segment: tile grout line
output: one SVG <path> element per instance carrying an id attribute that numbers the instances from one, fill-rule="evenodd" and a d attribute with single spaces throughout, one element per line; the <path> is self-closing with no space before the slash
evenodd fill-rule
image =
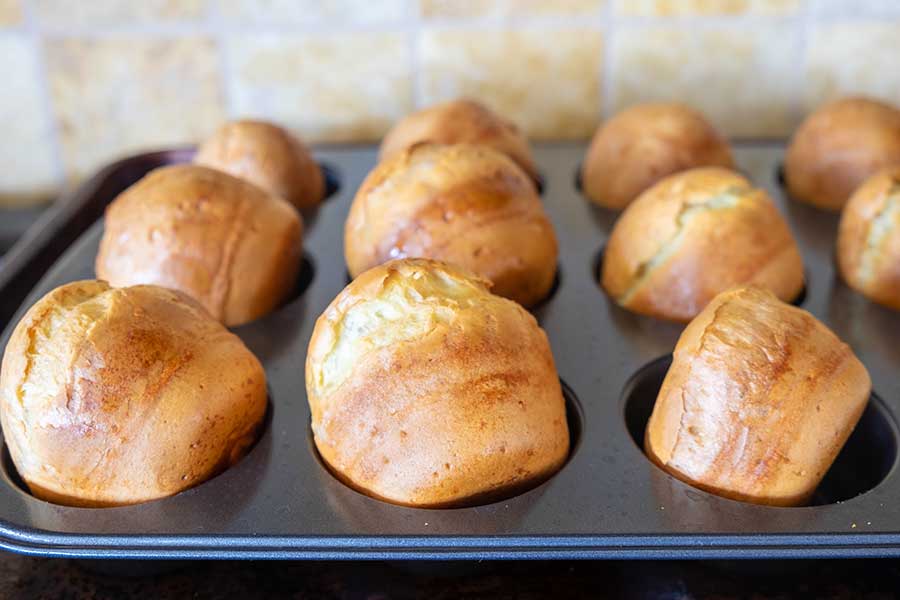
<path id="1" fill-rule="evenodd" d="M 799 86 L 793 99 L 794 107 L 794 120 L 798 124 L 807 111 L 809 84 L 808 78 L 809 68 L 809 53 L 813 21 L 811 9 L 809 2 L 805 2 L 800 16 L 798 32 L 796 32 L 798 48 L 798 56 L 796 62 L 796 80 Z"/>
<path id="2" fill-rule="evenodd" d="M 411 92 L 412 111 L 421 109 L 424 95 L 422 65 L 420 52 L 423 23 L 423 19 L 420 8 L 415 0 L 408 0 L 408 6 L 407 29 L 409 58 L 410 62 Z"/>
<path id="3" fill-rule="evenodd" d="M 22 31 L 26 36 L 32 46 L 33 58 L 41 106 L 40 109 L 47 121 L 50 152 L 54 170 L 55 181 L 54 186 L 56 194 L 60 194 L 67 185 L 68 171 L 64 155 L 59 123 L 54 109 L 49 78 L 50 73 L 47 62 L 43 38 L 30 2 L 21 2 L 20 7 L 22 11 Z"/>
<path id="4" fill-rule="evenodd" d="M 226 119 L 232 119 L 243 116 L 237 114 L 232 85 L 234 78 L 233 67 L 226 37 L 226 33 L 222 32 L 218 26 L 220 21 L 220 16 L 217 6 L 215 2 L 207 7 L 204 19 L 210 31 L 216 47 L 216 52 L 219 63 L 218 68 L 218 75 Z"/>
<path id="5" fill-rule="evenodd" d="M 617 27 L 615 22 L 613 5 L 615 0 L 606 0 L 601 10 L 599 21 L 600 28 L 603 33 L 602 56 L 599 62 L 601 71 L 599 75 L 600 94 L 599 99 L 600 104 L 597 127 L 601 126 L 604 121 L 614 114 L 613 100 L 614 96 L 613 83 L 614 85 L 613 70 L 615 63 L 615 40 L 617 33 Z"/>
<path id="6" fill-rule="evenodd" d="M 422 18 L 418 11 L 412 11 L 405 19 L 366 23 L 352 22 L 336 26 L 322 23 L 233 23 L 221 18 L 210 18 L 212 8 L 206 18 L 184 23 L 164 23 L 158 22 L 105 26 L 65 25 L 44 25 L 33 30 L 46 38 L 69 37 L 93 37 L 104 38 L 131 35 L 153 35 L 163 37 L 174 37 L 186 35 L 255 34 L 272 34 L 324 36 L 346 33 L 388 33 L 428 29 L 438 31 L 488 31 L 513 29 L 558 30 L 584 27 L 587 20 L 610 27 L 643 28 L 663 27 L 678 29 L 714 29 L 722 27 L 738 29 L 748 29 L 796 19 L 798 15 L 809 17 L 807 8 L 795 14 L 772 15 L 748 14 L 731 16 L 719 15 L 701 15 L 670 17 L 641 17 L 614 14 L 613 0 L 607 0 L 598 17 L 586 19 L 584 15 L 470 18 L 466 19 L 440 18 Z M 841 18 L 841 23 L 872 23 L 883 22 L 883 18 L 862 14 Z"/>

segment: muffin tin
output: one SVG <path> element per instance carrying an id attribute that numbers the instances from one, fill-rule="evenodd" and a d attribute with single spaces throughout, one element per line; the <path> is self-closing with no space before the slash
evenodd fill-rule
<path id="1" fill-rule="evenodd" d="M 37 207 L 11 208 L 0 207 L 0 267 L 2 267 L 3 257 L 15 244 L 17 240 L 37 218 L 46 207 L 44 206 L 35 206 Z"/>
<path id="2" fill-rule="evenodd" d="M 311 438 L 304 382 L 305 351 L 316 318 L 347 282 L 342 250 L 343 222 L 355 191 L 377 158 L 374 147 L 325 148 L 316 153 L 337 190 L 307 222 L 304 275 L 294 297 L 273 314 L 234 330 L 265 364 L 269 380 L 270 409 L 263 437 L 240 463 L 207 483 L 167 499 L 123 508 L 83 509 L 58 506 L 34 499 L 22 488 L 4 447 L 0 485 L 0 547 L 24 553 L 91 558 L 466 559 L 813 557 L 900 556 L 900 478 L 896 473 L 900 392 L 900 315 L 866 301 L 836 278 L 832 257 L 838 217 L 786 199 L 776 178 L 783 145 L 778 143 L 737 144 L 736 161 L 757 185 L 768 188 L 791 223 L 806 263 L 807 291 L 801 303 L 851 345 L 871 373 L 875 392 L 857 429 L 818 490 L 813 507 L 771 508 L 723 499 L 688 486 L 656 468 L 641 452 L 643 429 L 682 326 L 634 315 L 615 306 L 596 285 L 598 258 L 617 214 L 594 208 L 578 191 L 575 171 L 586 149 L 583 144 L 540 144 L 535 151 L 544 181 L 543 199 L 560 239 L 558 284 L 551 297 L 533 311 L 548 334 L 567 397 L 573 440 L 570 460 L 555 477 L 524 494 L 485 506 L 445 510 L 403 508 L 368 498 L 338 482 L 319 461 Z M 49 220 L 45 233 L 27 245 L 23 260 L 52 255 L 66 247 L 72 223 L 88 223 L 122 189 L 156 166 L 190 159 L 189 149 L 142 155 L 112 165 L 67 199 Z M 103 222 L 90 225 L 50 268 L 7 324 L 3 344 L 23 311 L 47 291 L 67 281 L 91 277 Z M 39 262 L 0 288 L 7 299 L 27 289 Z"/>

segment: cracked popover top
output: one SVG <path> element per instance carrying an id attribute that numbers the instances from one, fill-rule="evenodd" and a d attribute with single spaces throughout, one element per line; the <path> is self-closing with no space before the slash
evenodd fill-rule
<path id="1" fill-rule="evenodd" d="M 306 384 L 314 437 L 319 454 L 335 475 L 362 493 L 398 504 L 425 507 L 452 507 L 476 504 L 514 495 L 546 479 L 559 469 L 568 455 L 569 437 L 564 398 L 547 337 L 532 315 L 518 304 L 490 293 L 486 282 L 453 265 L 422 259 L 390 260 L 358 276 L 334 300 L 316 322 L 306 359 Z"/>
<path id="2" fill-rule="evenodd" d="M 804 280 L 802 258 L 787 223 L 765 191 L 755 187 L 743 176 L 728 169 L 710 167 L 689 170 L 667 177 L 645 192 L 627 208 L 615 224 L 604 252 L 602 267 L 602 286 L 615 302 L 634 312 L 675 321 L 690 321 L 718 293 L 740 284 L 758 284 L 771 290 L 781 299 L 791 301 L 802 291 Z"/>
<path id="3" fill-rule="evenodd" d="M 867 180 L 853 195 L 844 208 L 838 232 L 837 249 L 837 262 L 844 280 L 852 287 L 874 301 L 900 311 L 900 166 L 886 169 Z"/>

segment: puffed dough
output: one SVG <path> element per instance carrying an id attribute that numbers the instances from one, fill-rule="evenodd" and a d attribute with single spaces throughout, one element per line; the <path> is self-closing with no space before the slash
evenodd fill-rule
<path id="1" fill-rule="evenodd" d="M 696 167 L 713 166 L 733 168 L 734 164 L 729 144 L 701 114 L 687 106 L 675 103 L 653 103 L 633 106 L 621 111 L 601 126 L 594 135 L 581 169 L 581 185 L 586 196 L 600 206 L 618 210 L 623 209 L 643 192 L 665 176 Z"/>
<path id="2" fill-rule="evenodd" d="M 546 335 L 531 315 L 518 304 L 489 293 L 486 282 L 454 266 L 432 260 L 394 260 L 363 273 L 341 292 L 318 319 L 309 346 L 306 365 L 306 384 L 315 442 L 322 459 L 341 480 L 368 495 L 399 504 L 423 507 L 451 507 L 480 503 L 506 497 L 533 486 L 554 474 L 567 458 L 569 442 L 565 402 Z"/>
<path id="3" fill-rule="evenodd" d="M 784 173 L 787 187 L 792 197 L 824 209 L 837 211 L 841 209 L 855 189 L 869 177 L 884 168 L 900 165 L 900 111 L 894 106 L 866 98 L 848 98 L 826 104 L 807 117 L 795 133 L 787 150 L 784 166 Z"/>
<path id="4" fill-rule="evenodd" d="M 197 300 L 217 319 L 229 326 L 236 326 L 263 316 L 278 306 L 293 289 L 298 276 L 302 251 L 302 221 L 295 208 L 279 197 L 264 192 L 261 188 L 222 172 L 196 165 L 179 165 L 156 169 L 118 196 L 106 211 L 104 233 L 96 260 L 95 269 L 98 277 L 117 287 L 141 284 L 154 284 L 182 291 Z"/>
<path id="5" fill-rule="evenodd" d="M 301 210 L 313 209 L 321 202 L 325 194 L 325 182 L 322 171 L 303 142 L 287 130 L 271 123 L 253 120 L 239 120 L 224 124 L 207 140 L 199 148 L 194 160 L 195 164 L 223 171 L 252 183 L 272 194 L 282 197 Z"/>
<path id="6" fill-rule="evenodd" d="M 700 168 L 682 172 L 664 179 L 645 192 L 625 210 L 614 226 L 603 256 L 602 286 L 617 303 L 630 311 L 670 320 L 685 322 L 695 317 L 715 295 L 736 285 L 754 283 L 768 288 L 783 300 L 792 300 L 802 292 L 804 283 L 803 264 L 797 245 L 786 222 L 766 192 L 735 172 L 719 168 Z"/>
<path id="7" fill-rule="evenodd" d="M 808 312 L 781 302 L 764 288 L 743 287 L 720 294 L 691 322 L 681 336 L 646 429 L 645 446 L 648 456 L 670 474 L 694 486 L 725 497 L 760 504 L 790 506 L 806 504 L 855 427 L 868 402 L 872 385 L 867 371 L 848 346 Z"/>
<path id="8" fill-rule="evenodd" d="M 527 139 L 513 123 L 503 118 L 479 102 L 464 98 L 429 107 L 409 115 L 397 123 L 383 139 L 379 154 L 381 161 L 414 145 L 425 142 L 441 144 L 471 144 L 487 146 L 508 156 L 535 180 L 538 176 L 538 171 Z"/>
<path id="9" fill-rule="evenodd" d="M 900 311 L 900 166 L 884 170 L 867 180 L 852 196 L 844 208 L 839 228 L 837 244 L 837 262 L 843 278 L 849 285 L 875 302 Z"/>
<path id="10" fill-rule="evenodd" d="M 503 154 L 484 146 L 420 144 L 394 155 L 377 166 L 367 177 L 358 191 L 345 224 L 345 254 L 350 275 L 354 277 L 374 266 L 394 258 L 415 257 L 431 258 L 457 264 L 491 281 L 495 293 L 529 306 L 545 298 L 552 288 L 557 266 L 557 242 L 552 225 L 531 180 L 513 161 Z"/>
<path id="11" fill-rule="evenodd" d="M 4 353 L 0 381 L 0 415 L 4 437 L 17 471 L 36 497 L 64 505 L 101 507 L 133 504 L 166 497 L 201 483 L 239 460 L 255 440 L 266 410 L 266 378 L 261 364 L 240 340 L 212 318 L 199 304 L 177 291 L 151 286 L 112 288 L 103 281 L 79 281 L 56 288 L 31 307 L 14 330 Z"/>

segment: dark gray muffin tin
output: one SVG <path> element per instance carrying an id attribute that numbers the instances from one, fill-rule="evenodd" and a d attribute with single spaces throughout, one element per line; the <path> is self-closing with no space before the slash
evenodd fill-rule
<path id="1" fill-rule="evenodd" d="M 304 357 L 315 319 L 347 282 L 343 254 L 343 222 L 355 191 L 376 160 L 374 147 L 324 148 L 316 154 L 338 189 L 306 223 L 304 275 L 295 297 L 271 315 L 234 330 L 266 365 L 271 406 L 263 437 L 244 460 L 213 480 L 170 498 L 131 507 L 80 510 L 36 500 L 23 490 L 4 448 L 0 495 L 0 547 L 29 554 L 94 558 L 515 559 L 596 558 L 735 558 L 900 556 L 900 479 L 896 474 L 900 385 L 900 315 L 871 303 L 845 286 L 836 275 L 832 257 L 838 217 L 786 199 L 776 175 L 783 151 L 780 143 L 737 144 L 737 162 L 756 184 L 768 189 L 790 221 L 805 260 L 808 283 L 802 304 L 852 346 L 871 374 L 875 392 L 856 431 L 817 492 L 814 507 L 770 508 L 726 500 L 683 484 L 652 465 L 641 452 L 642 432 L 682 327 L 629 313 L 614 305 L 596 285 L 598 259 L 617 214 L 594 208 L 579 192 L 575 174 L 586 147 L 581 144 L 540 144 L 535 151 L 544 181 L 543 198 L 560 240 L 559 283 L 552 296 L 534 311 L 550 338 L 559 373 L 567 391 L 573 438 L 571 459 L 557 475 L 531 491 L 490 505 L 450 510 L 407 509 L 368 498 L 339 483 L 320 463 L 312 443 L 304 384 Z M 110 166 L 63 201 L 45 221 L 44 230 L 16 252 L 19 271 L 2 282 L 3 297 L 22 305 L 15 317 L 8 311 L 4 343 L 24 310 L 52 288 L 73 280 L 93 277 L 93 263 L 103 224 L 99 221 L 70 243 L 117 193 L 155 166 L 189 159 L 189 149 L 141 155 Z M 33 277 L 47 272 L 23 302 Z M 62 253 L 48 271 L 44 263 Z"/>

